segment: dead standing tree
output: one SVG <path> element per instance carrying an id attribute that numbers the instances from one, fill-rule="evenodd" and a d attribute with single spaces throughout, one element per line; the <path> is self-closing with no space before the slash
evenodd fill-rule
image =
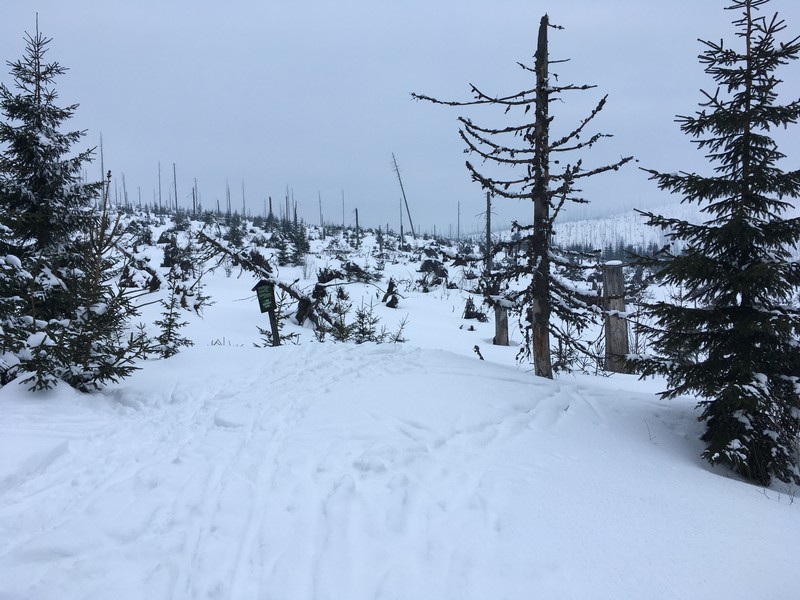
<path id="1" fill-rule="evenodd" d="M 467 147 L 466 151 L 501 169 L 524 170 L 523 175 L 488 176 L 480 172 L 467 160 L 466 165 L 473 179 L 492 194 L 509 199 L 528 199 L 534 204 L 533 224 L 529 227 L 513 223 L 514 230 L 524 235 L 516 243 L 495 245 L 493 252 L 515 248 L 524 253 L 524 261 L 501 272 L 493 272 L 490 287 L 496 287 L 501 282 L 528 280 L 527 288 L 513 295 L 521 316 L 521 324 L 527 340 L 523 353 L 532 354 L 536 375 L 549 378 L 553 376 L 550 342 L 551 333 L 561 342 L 583 351 L 588 350 L 564 327 L 551 323 L 551 313 L 556 313 L 562 323 L 569 323 L 579 332 L 592 320 L 598 309 L 563 275 L 567 270 L 575 268 L 575 260 L 558 251 L 551 243 L 554 221 L 566 202 L 585 203 L 576 185 L 583 179 L 600 173 L 618 169 L 633 158 L 627 157 L 600 167 L 585 169 L 581 159 L 552 169 L 565 161 L 555 160 L 555 156 L 592 147 L 598 140 L 611 135 L 599 133 L 585 134 L 587 126 L 605 105 L 606 97 L 602 98 L 588 116 L 563 137 L 550 142 L 550 129 L 553 118 L 549 114 L 550 104 L 566 92 L 592 89 L 593 85 L 553 85 L 549 73 L 548 36 L 549 20 L 547 14 L 541 18 L 534 68 L 519 64 L 526 72 L 535 73 L 535 87 L 509 96 L 489 96 L 471 84 L 473 101 L 442 101 L 425 95 L 411 94 L 416 99 L 449 106 L 489 105 L 501 108 L 507 113 L 513 109 L 522 110 L 525 116 L 534 108 L 534 120 L 515 126 L 500 128 L 484 128 L 461 116 L 460 134 Z M 507 143 L 509 137 L 522 141 L 516 147 Z"/>

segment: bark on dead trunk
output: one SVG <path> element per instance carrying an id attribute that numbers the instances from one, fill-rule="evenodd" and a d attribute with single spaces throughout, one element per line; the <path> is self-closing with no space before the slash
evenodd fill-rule
<path id="1" fill-rule="evenodd" d="M 508 312 L 506 308 L 495 304 L 494 310 L 495 314 L 495 335 L 493 341 L 493 345 L 507 346 L 509 345 L 508 332 Z"/>
<path id="2" fill-rule="evenodd" d="M 604 318 L 606 347 L 605 352 L 605 369 L 612 372 L 623 373 L 629 372 L 626 362 L 626 357 L 629 352 L 628 327 L 627 320 L 619 314 L 625 311 L 624 283 L 623 266 L 619 261 L 612 261 L 603 266 L 603 302 L 606 313 Z"/>
<path id="3" fill-rule="evenodd" d="M 533 191 L 534 207 L 534 231 L 533 248 L 529 259 L 534 272 L 531 322 L 532 332 L 532 349 L 535 375 L 552 379 L 553 375 L 550 351 L 549 326 L 550 314 L 550 300 L 549 277 L 550 263 L 548 254 L 549 210 L 549 132 L 548 51 L 547 31 L 549 23 L 547 14 L 541 18 L 535 61 L 536 81 L 536 119 L 534 131 Z"/>
<path id="4" fill-rule="evenodd" d="M 493 339 L 493 345 L 509 346 L 508 323 L 508 309 L 495 303 L 494 309 L 495 321 L 495 335 Z M 492 263 L 491 222 L 491 193 L 487 190 L 486 195 L 486 237 L 485 276 L 487 281 L 491 281 Z M 496 293 L 497 289 L 492 291 Z"/>

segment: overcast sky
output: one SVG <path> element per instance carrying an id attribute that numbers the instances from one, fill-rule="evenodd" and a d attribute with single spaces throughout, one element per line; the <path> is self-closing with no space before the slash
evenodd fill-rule
<path id="1" fill-rule="evenodd" d="M 357 207 L 362 225 L 399 227 L 401 194 L 391 161 L 396 155 L 416 229 L 455 232 L 459 202 L 462 232 L 477 228 L 485 196 L 468 175 L 456 118 L 465 111 L 414 102 L 411 91 L 448 99 L 469 99 L 470 82 L 492 94 L 506 94 L 533 87 L 532 78 L 515 64 L 532 61 L 539 18 L 545 13 L 565 30 L 550 32 L 551 59 L 569 58 L 570 62 L 552 67 L 562 82 L 597 84 L 596 90 L 572 94 L 552 109 L 555 133 L 572 128 L 605 93 L 609 104 L 596 120 L 597 128 L 615 136 L 583 156 L 587 167 L 634 154 L 640 165 L 666 171 L 707 170 L 707 164 L 674 122 L 674 115 L 695 112 L 701 88 L 714 88 L 696 59 L 702 48 L 697 38 L 735 42 L 727 0 L 440 0 L 143 0 L 116 2 L 82 0 L 3 0 L 0 10 L 0 57 L 5 62 L 23 56 L 25 31 L 33 32 L 38 11 L 40 32 L 53 38 L 48 57 L 71 69 L 56 82 L 61 104 L 80 103 L 69 129 L 86 129 L 85 146 L 98 146 L 102 134 L 106 167 L 121 191 L 123 173 L 130 202 L 152 202 L 158 188 L 158 166 L 161 162 L 163 200 L 172 194 L 172 164 L 176 165 L 179 203 L 189 207 L 195 177 L 204 207 L 225 206 L 227 181 L 235 209 L 242 206 L 242 183 L 249 212 L 259 214 L 269 196 L 278 207 L 289 188 L 305 220 L 318 223 L 320 196 L 325 221 L 341 223 L 352 222 Z M 673 201 L 632 164 L 617 173 L 601 175 L 583 188 L 593 204 L 580 214 L 600 214 Z M 765 10 L 779 12 L 789 25 L 787 38 L 800 34 L 800 4 L 795 0 L 773 0 Z M 788 168 L 796 169 L 800 160 L 800 128 L 780 136 Z M 525 218 L 531 211 L 529 204 L 497 200 L 495 221 Z M 781 70 L 783 100 L 800 97 L 800 64 Z M 498 123 L 494 113 L 472 112 L 476 121 Z M 7 66 L 0 74 L 0 81 L 11 84 Z M 100 176 L 99 155 L 89 175 Z"/>

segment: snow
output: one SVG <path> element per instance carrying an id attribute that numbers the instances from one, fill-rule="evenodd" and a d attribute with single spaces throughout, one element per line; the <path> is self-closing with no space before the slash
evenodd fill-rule
<path id="1" fill-rule="evenodd" d="M 54 343 L 49 337 L 46 332 L 36 332 L 29 335 L 26 341 L 26 346 L 29 348 L 37 348 L 42 345 L 53 345 Z"/>
<path id="2" fill-rule="evenodd" d="M 406 344 L 320 344 L 304 328 L 302 344 L 258 349 L 256 324 L 265 326 L 248 276 L 227 278 L 221 271 L 209 279 L 207 291 L 216 302 L 186 328 L 196 345 L 167 360 L 148 362 L 130 378 L 93 395 L 82 395 L 65 386 L 34 395 L 15 382 L 0 389 L 0 599 L 316 599 L 577 599 L 594 598 L 711 599 L 791 598 L 800 587 L 796 548 L 800 534 L 800 507 L 795 488 L 753 486 L 702 462 L 695 399 L 657 400 L 664 381 L 568 374 L 555 381 L 540 380 L 513 360 L 519 348 L 491 346 L 494 324 L 461 320 L 465 293 L 441 288 L 426 295 L 402 287 L 397 311 L 375 304 L 388 330 L 407 316 Z M 386 265 L 397 281 L 415 277 L 412 266 Z M 347 286 L 354 307 L 360 304 L 359 286 Z M 375 297 L 376 288 L 362 285 L 364 303 Z M 281 281 L 293 281 L 300 274 L 282 268 Z M 472 354 L 478 344 L 486 361 Z M 512 324 L 512 343 L 520 340 Z"/>
<path id="3" fill-rule="evenodd" d="M 22 270 L 22 264 L 19 258 L 14 255 L 8 254 L 4 258 L 5 262 L 10 265 L 17 269 Z"/>
<path id="4" fill-rule="evenodd" d="M 105 303 L 97 303 L 89 306 L 89 311 L 99 316 L 105 315 L 108 311 L 108 305 Z"/>

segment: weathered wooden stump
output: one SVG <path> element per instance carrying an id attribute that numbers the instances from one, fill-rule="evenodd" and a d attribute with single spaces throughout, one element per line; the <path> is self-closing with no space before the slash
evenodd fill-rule
<path id="1" fill-rule="evenodd" d="M 605 329 L 605 370 L 624 374 L 630 372 L 626 364 L 626 357 L 629 353 L 628 324 L 624 314 L 626 309 L 623 270 L 622 261 L 608 261 L 603 267 L 603 306 L 605 313 L 604 321 Z"/>
<path id="2" fill-rule="evenodd" d="M 493 341 L 493 345 L 508 346 L 509 344 L 508 327 L 508 312 L 506 308 L 496 304 L 494 308 L 495 316 L 495 335 Z"/>

